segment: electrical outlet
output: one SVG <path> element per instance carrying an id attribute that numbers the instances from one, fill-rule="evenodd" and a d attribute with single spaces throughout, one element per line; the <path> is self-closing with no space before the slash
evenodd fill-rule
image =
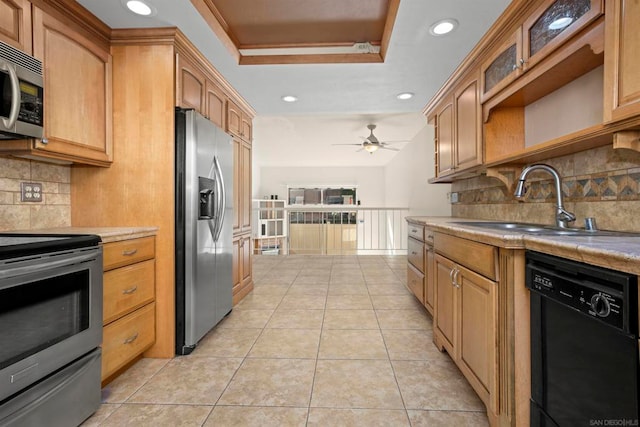
<path id="1" fill-rule="evenodd" d="M 453 193 L 450 193 L 450 202 L 453 203 L 458 203 L 459 199 L 459 193 L 455 192 L 451 192 Z"/>
<path id="2" fill-rule="evenodd" d="M 21 202 L 42 202 L 42 183 L 21 182 Z"/>

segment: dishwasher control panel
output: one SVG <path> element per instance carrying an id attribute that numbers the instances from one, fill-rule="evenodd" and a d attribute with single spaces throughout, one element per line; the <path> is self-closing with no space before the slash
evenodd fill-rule
<path id="1" fill-rule="evenodd" d="M 570 307 L 584 314 L 597 319 L 621 330 L 626 333 L 637 333 L 637 322 L 633 322 L 631 313 L 637 313 L 637 280 L 636 276 L 534 252 L 528 252 L 526 267 L 526 287 L 550 300 Z"/>

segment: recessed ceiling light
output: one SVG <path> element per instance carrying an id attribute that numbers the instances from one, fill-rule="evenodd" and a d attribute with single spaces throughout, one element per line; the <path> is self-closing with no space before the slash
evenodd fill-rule
<path id="1" fill-rule="evenodd" d="M 458 26 L 458 22 L 454 19 L 444 19 L 439 21 L 438 21 L 431 25 L 429 29 L 430 34 L 437 36 L 447 34 L 451 32 Z"/>
<path id="2" fill-rule="evenodd" d="M 126 7 L 130 11 L 138 15 L 143 16 L 152 16 L 157 13 L 156 9 L 150 4 L 146 1 L 142 0 L 122 0 L 122 2 Z"/>
<path id="3" fill-rule="evenodd" d="M 560 17 L 551 22 L 548 27 L 551 30 L 557 30 L 562 29 L 568 26 L 573 21 L 573 17 L 568 17 L 564 16 L 566 17 Z"/>
<path id="4" fill-rule="evenodd" d="M 285 102 L 292 103 L 297 101 L 299 99 L 295 96 L 291 95 L 287 95 L 280 98 Z"/>
<path id="5" fill-rule="evenodd" d="M 413 93 L 409 92 L 405 92 L 397 95 L 397 99 L 402 100 L 406 100 L 411 99 L 414 95 Z"/>

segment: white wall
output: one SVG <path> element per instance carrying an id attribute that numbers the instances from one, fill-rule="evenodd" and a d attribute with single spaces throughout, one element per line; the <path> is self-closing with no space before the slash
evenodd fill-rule
<path id="1" fill-rule="evenodd" d="M 412 215 L 451 216 L 451 207 L 446 194 L 452 190 L 450 184 L 429 184 L 427 180 L 435 176 L 434 155 L 434 128 L 426 125 L 423 130 L 418 133 L 411 143 L 406 145 L 385 167 L 385 206 L 408 206 Z"/>
<path id="2" fill-rule="evenodd" d="M 310 187 L 317 186 L 349 186 L 353 185 L 357 186 L 357 199 L 361 200 L 363 207 L 383 207 L 385 200 L 385 190 L 384 167 L 261 167 L 259 174 L 259 182 L 254 188 L 254 199 L 277 194 L 279 199 L 287 199 L 287 185 L 292 186 Z"/>

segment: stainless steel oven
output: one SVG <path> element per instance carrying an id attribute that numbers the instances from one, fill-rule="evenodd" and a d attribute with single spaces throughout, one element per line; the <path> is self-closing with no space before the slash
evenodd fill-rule
<path id="1" fill-rule="evenodd" d="M 102 337 L 102 250 L 98 236 L 0 235 L 0 425 L 54 425 L 66 426 L 79 424 L 96 410 L 100 403 L 100 346 Z"/>

